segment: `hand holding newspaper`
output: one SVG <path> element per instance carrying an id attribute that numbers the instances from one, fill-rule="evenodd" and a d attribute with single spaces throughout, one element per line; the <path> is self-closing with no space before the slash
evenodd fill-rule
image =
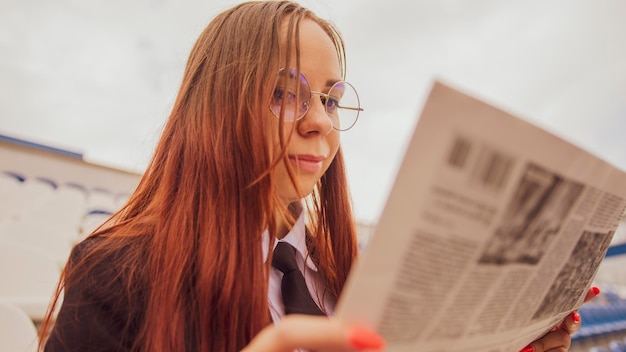
<path id="1" fill-rule="evenodd" d="M 504 352 L 517 351 L 543 334 L 580 306 L 602 260 L 626 206 L 626 174 L 587 152 L 531 124 L 439 83 L 435 83 L 418 122 L 377 227 L 364 253 L 351 274 L 334 314 L 344 321 L 364 325 L 381 333 L 387 341 L 389 351 L 477 351 Z"/>

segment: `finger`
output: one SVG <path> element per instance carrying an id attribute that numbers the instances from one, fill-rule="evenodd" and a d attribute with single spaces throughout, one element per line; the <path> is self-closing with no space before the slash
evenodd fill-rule
<path id="1" fill-rule="evenodd" d="M 599 288 L 594 286 L 589 289 L 586 296 L 584 300 L 585 303 L 590 301 L 596 297 L 600 294 L 600 290 Z"/>
<path id="2" fill-rule="evenodd" d="M 577 312 L 573 312 L 567 316 L 562 323 L 560 328 L 566 332 L 570 335 L 574 334 L 580 329 L 581 325 L 581 317 L 579 313 Z"/>
<path id="3" fill-rule="evenodd" d="M 349 346 L 347 335 L 347 328 L 324 317 L 304 317 L 293 315 L 284 318 L 275 325 L 269 326 L 261 331 L 242 352 L 251 352 L 292 351 L 297 348 L 316 349 L 329 348 L 346 350 Z"/>
<path id="4" fill-rule="evenodd" d="M 355 349 L 369 349 L 376 350 L 384 348 L 384 342 L 380 336 L 371 330 L 360 327 L 350 327 L 337 321 L 323 317 L 318 317 L 295 315 L 291 315 L 282 319 L 278 324 L 267 327 L 260 332 L 242 352 L 290 352 L 298 348 L 313 350 L 327 349 L 341 351 L 347 351 Z"/>
<path id="5" fill-rule="evenodd" d="M 552 331 L 542 337 L 542 338 L 535 341 L 520 351 L 521 352 L 537 352 L 560 351 L 566 351 L 570 348 L 571 340 L 569 333 L 563 329 L 557 329 L 559 330 Z"/>

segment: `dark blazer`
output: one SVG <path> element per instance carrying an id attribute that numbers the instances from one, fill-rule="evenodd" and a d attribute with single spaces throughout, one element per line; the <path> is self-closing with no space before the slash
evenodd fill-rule
<path id="1" fill-rule="evenodd" d="M 113 265 L 119 255 L 124 255 L 122 251 L 93 266 L 88 272 L 79 273 L 79 278 L 68 280 L 65 287 L 63 301 L 49 338 L 45 346 L 45 352 L 68 351 L 84 352 L 93 351 L 130 351 L 138 331 L 138 327 L 144 313 L 144 295 L 147 290 L 138 290 L 130 293 L 123 284 L 125 275 L 123 268 Z M 69 263 L 69 268 L 84 259 L 90 267 L 88 252 L 101 240 L 89 238 L 78 244 L 71 253 Z"/>

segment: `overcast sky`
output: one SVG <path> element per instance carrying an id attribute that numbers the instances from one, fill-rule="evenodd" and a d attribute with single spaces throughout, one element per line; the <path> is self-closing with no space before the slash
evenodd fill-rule
<path id="1" fill-rule="evenodd" d="M 622 169 L 626 169 L 626 56 L 626 0 L 384 0 L 312 0 L 300 2 L 336 23 L 346 38 L 348 53 L 348 80 L 358 88 L 365 111 L 354 128 L 342 136 L 357 215 L 361 221 L 375 222 L 381 211 L 420 110 L 433 80 L 440 78 L 476 96 L 543 127 L 587 149 Z M 92 162 L 141 172 L 146 165 L 175 96 L 187 55 L 197 36 L 215 14 L 233 5 L 238 1 L 182 0 L 106 0 L 0 0 L 0 133 L 81 152 Z"/>

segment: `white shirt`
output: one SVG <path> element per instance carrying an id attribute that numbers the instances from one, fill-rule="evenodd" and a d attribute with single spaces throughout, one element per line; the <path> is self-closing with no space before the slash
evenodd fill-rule
<path id="1" fill-rule="evenodd" d="M 263 248 L 264 262 L 268 261 L 268 242 L 271 238 L 274 242 L 274 249 L 279 241 L 287 242 L 296 249 L 296 261 L 300 270 L 304 275 L 307 286 L 312 297 L 318 306 L 329 316 L 333 314 L 335 301 L 326 294 L 324 298 L 323 295 L 325 286 L 318 273 L 317 268 L 309 256 L 306 244 L 305 217 L 306 211 L 303 210 L 291 230 L 285 237 L 280 240 L 270 236 L 267 230 L 263 233 Z M 285 311 L 281 293 L 281 284 L 283 273 L 277 269 L 272 267 L 269 280 L 268 295 L 269 304 L 272 320 L 276 323 L 285 315 Z"/>

